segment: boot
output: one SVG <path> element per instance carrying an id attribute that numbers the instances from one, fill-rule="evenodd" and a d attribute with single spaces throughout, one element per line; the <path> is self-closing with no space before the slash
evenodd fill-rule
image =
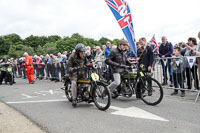
<path id="1" fill-rule="evenodd" d="M 179 94 L 178 93 L 177 91 L 173 91 L 175 92 L 171 93 L 172 96 L 175 95 Z"/>
<path id="2" fill-rule="evenodd" d="M 77 100 L 76 99 L 72 99 L 72 106 L 75 108 L 77 105 Z"/>
<path id="3" fill-rule="evenodd" d="M 185 92 L 181 92 L 181 97 L 184 97 L 185 96 Z"/>

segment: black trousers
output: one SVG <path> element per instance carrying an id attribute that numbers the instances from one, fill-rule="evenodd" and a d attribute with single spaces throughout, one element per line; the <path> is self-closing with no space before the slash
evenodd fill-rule
<path id="1" fill-rule="evenodd" d="M 61 77 L 63 78 L 65 75 L 65 69 L 63 64 L 61 64 Z"/>
<path id="2" fill-rule="evenodd" d="M 39 74 L 39 76 L 40 74 L 43 80 L 44 77 L 44 68 L 38 68 Z"/>
<path id="3" fill-rule="evenodd" d="M 194 85 L 196 89 L 199 89 L 199 82 L 197 72 L 197 66 L 193 66 L 192 68 L 186 68 L 186 72 L 187 82 L 188 89 L 191 89 L 192 87 L 192 77 L 193 76 L 194 81 Z M 192 75 L 191 77 L 191 72 L 192 74 Z"/>
<path id="4" fill-rule="evenodd" d="M 179 88 L 180 85 L 180 88 L 184 88 L 184 80 L 183 73 L 173 73 L 174 85 L 175 88 Z M 177 92 L 179 91 L 175 89 L 175 92 Z M 186 92 L 183 90 L 181 90 L 181 92 Z"/>
<path id="5" fill-rule="evenodd" d="M 2 83 L 4 78 L 6 75 L 6 71 L 1 71 L 0 78 L 0 83 Z"/>
<path id="6" fill-rule="evenodd" d="M 51 80 L 56 80 L 56 69 L 54 64 L 52 65 L 51 66 Z"/>
<path id="7" fill-rule="evenodd" d="M 47 64 L 46 73 L 46 79 L 50 78 L 51 72 L 51 65 L 49 64 Z"/>

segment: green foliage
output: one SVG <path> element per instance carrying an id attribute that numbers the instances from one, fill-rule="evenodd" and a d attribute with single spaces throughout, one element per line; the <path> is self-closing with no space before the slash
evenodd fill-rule
<path id="1" fill-rule="evenodd" d="M 19 46 L 13 45 L 12 44 L 9 50 L 8 55 L 11 59 L 11 57 L 16 58 L 22 57 L 25 51 L 26 52 L 27 52 L 31 55 L 35 54 L 34 53 L 34 52 L 33 48 L 32 48 L 28 46 L 18 45 Z"/>
<path id="2" fill-rule="evenodd" d="M 109 41 L 112 43 L 112 41 L 110 39 L 103 37 L 99 40 L 100 45 L 106 45 L 106 42 Z"/>
<path id="3" fill-rule="evenodd" d="M 44 36 L 34 36 L 32 35 L 24 39 L 24 42 L 23 40 L 24 45 L 32 47 L 36 52 L 37 47 L 40 45 L 40 46 L 44 46 L 48 41 L 48 38 Z"/>
<path id="4" fill-rule="evenodd" d="M 51 35 L 53 36 L 48 36 L 48 42 L 50 43 L 51 42 L 55 42 L 61 39 L 61 37 L 56 35 Z"/>
<path id="5" fill-rule="evenodd" d="M 4 38 L 5 37 L 0 36 L 0 57 L 1 57 L 5 55 L 7 55 L 8 52 L 10 48 L 10 42 Z"/>
<path id="6" fill-rule="evenodd" d="M 119 39 L 115 39 L 112 41 L 112 45 L 113 44 L 117 46 L 119 42 Z"/>
<path id="7" fill-rule="evenodd" d="M 58 51 L 57 52 L 56 44 L 52 42 L 51 43 L 47 43 L 43 46 L 44 54 L 44 55 L 48 54 L 52 54 L 57 55 Z M 38 55 L 40 55 L 39 53 Z"/>
<path id="8" fill-rule="evenodd" d="M 7 34 L 9 35 L 5 35 L 4 38 L 5 39 L 9 41 L 11 45 L 14 45 L 22 43 L 22 40 L 20 36 L 16 34 Z"/>
<path id="9" fill-rule="evenodd" d="M 96 46 L 100 46 L 105 45 L 107 41 L 109 41 L 114 44 L 117 45 L 119 40 L 118 39 L 114 39 L 112 42 L 110 39 L 103 37 L 99 40 L 98 41 L 91 38 L 85 38 L 81 35 L 78 33 L 74 33 L 71 37 L 67 36 L 68 37 L 60 38 L 62 37 L 56 35 L 46 36 L 37 36 L 31 35 L 28 37 L 24 39 L 20 39 L 22 38 L 18 35 L 16 34 L 9 34 L 4 36 L 0 36 L 0 57 L 5 56 L 16 58 L 23 56 L 23 53 L 28 51 L 29 55 L 35 55 L 33 54 L 41 55 L 52 54 L 57 55 L 58 52 L 62 52 L 61 53 L 67 50 L 73 50 L 78 43 L 82 43 L 86 45 L 87 46 L 93 47 Z"/>

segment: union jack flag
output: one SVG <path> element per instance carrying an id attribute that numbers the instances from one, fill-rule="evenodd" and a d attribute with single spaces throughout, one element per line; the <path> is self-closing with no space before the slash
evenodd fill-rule
<path id="1" fill-rule="evenodd" d="M 158 54 L 158 46 L 155 38 L 155 34 L 154 34 L 150 42 L 151 44 L 155 45 L 153 51 L 154 53 L 156 51 Z"/>
<path id="2" fill-rule="evenodd" d="M 132 20 L 130 9 L 126 1 L 124 0 L 105 0 L 105 1 L 111 10 L 117 21 L 128 41 L 130 46 L 133 51 L 133 52 L 137 58 L 137 56 L 136 43 L 134 29 L 133 25 Z"/>

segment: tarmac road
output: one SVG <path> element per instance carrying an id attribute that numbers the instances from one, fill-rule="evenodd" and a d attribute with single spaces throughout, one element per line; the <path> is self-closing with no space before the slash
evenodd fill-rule
<path id="1" fill-rule="evenodd" d="M 57 83 L 45 80 L 41 81 L 37 80 L 35 84 L 28 84 L 28 81 L 23 79 L 16 79 L 17 84 L 11 85 L 0 85 L 0 101 L 1 101 L 7 104 L 24 115 L 43 130 L 52 133 L 97 133 L 101 132 L 106 133 L 167 133 L 200 133 L 200 99 L 197 104 L 193 102 L 196 95 L 196 92 L 186 92 L 186 98 L 180 98 L 180 96 L 169 96 L 172 90 L 165 90 L 165 95 L 163 100 L 158 106 L 149 106 L 134 97 L 129 99 L 123 98 L 119 98 L 115 100 L 112 100 L 111 107 L 106 111 L 100 111 L 93 104 L 79 103 L 77 108 L 73 108 L 66 98 L 63 91 L 59 88 L 63 87 L 63 83 L 59 82 Z"/>

